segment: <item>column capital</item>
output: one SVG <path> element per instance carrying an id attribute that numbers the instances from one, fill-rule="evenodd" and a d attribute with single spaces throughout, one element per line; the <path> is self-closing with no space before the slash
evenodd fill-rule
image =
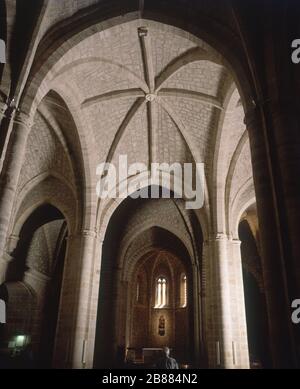
<path id="1" fill-rule="evenodd" d="M 29 130 L 30 130 L 33 124 L 33 120 L 31 116 L 30 117 L 27 113 L 20 111 L 16 111 L 13 117 L 13 122 L 22 126 L 23 126 Z"/>
<path id="2" fill-rule="evenodd" d="M 208 242 L 215 241 L 226 241 L 224 240 L 228 241 L 229 239 L 228 235 L 224 233 L 216 233 L 214 234 L 210 234 L 208 240 Z"/>
<path id="3" fill-rule="evenodd" d="M 79 232 L 72 234 L 68 235 L 66 238 L 67 241 L 71 241 L 77 239 L 85 238 L 87 237 L 96 238 L 98 235 L 96 231 L 94 230 L 84 229 L 80 232 Z"/>
<path id="4" fill-rule="evenodd" d="M 82 236 L 85 237 L 91 237 L 96 238 L 97 236 L 97 232 L 94 230 L 84 229 L 82 232 Z"/>
<path id="5" fill-rule="evenodd" d="M 231 239 L 230 242 L 235 245 L 240 246 L 241 245 L 241 241 L 238 239 Z"/>

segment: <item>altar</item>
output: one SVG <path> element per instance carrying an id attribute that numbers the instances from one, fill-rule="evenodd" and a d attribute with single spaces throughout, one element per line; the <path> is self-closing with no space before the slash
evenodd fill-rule
<path id="1" fill-rule="evenodd" d="M 142 351 L 144 364 L 149 365 L 155 364 L 158 359 L 162 356 L 162 353 L 163 349 L 161 348 L 143 348 Z"/>

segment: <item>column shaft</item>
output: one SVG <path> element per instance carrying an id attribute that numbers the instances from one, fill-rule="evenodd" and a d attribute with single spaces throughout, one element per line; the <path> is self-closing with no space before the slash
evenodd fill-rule
<path id="1" fill-rule="evenodd" d="M 209 366 L 215 368 L 249 368 L 249 359 L 245 313 L 243 282 L 240 253 L 238 252 L 239 246 L 222 234 L 214 238 L 210 239 L 209 244 L 210 253 L 207 257 L 206 264 L 206 290 L 205 294 L 206 330 L 206 335 L 208 346 L 208 352 Z"/>
<path id="2" fill-rule="evenodd" d="M 27 139 L 31 126 L 30 118 L 26 115 L 22 113 L 18 113 L 14 119 L 14 126 L 9 140 L 8 147 L 3 167 L 2 174 L 0 178 L 0 262 L 4 260 L 2 258 L 5 251 L 8 229 L 17 186 L 21 170 L 25 155 Z M 2 267 L 2 274 L 0 274 L 0 282 L 3 281 L 3 272 L 6 270 L 5 263 L 0 266 L 0 270 Z"/>
<path id="3" fill-rule="evenodd" d="M 86 354 L 90 351 L 87 349 L 89 337 L 90 314 L 92 291 L 92 284 L 94 268 L 94 258 L 96 234 L 94 232 L 86 231 L 82 235 L 81 252 L 81 266 L 78 267 L 76 287 L 78 291 L 75 304 L 76 305 L 74 326 L 72 330 L 73 336 L 72 363 L 72 368 L 78 368 L 93 367 L 91 366 L 87 366 Z"/>
<path id="4" fill-rule="evenodd" d="M 234 356 L 235 362 L 235 367 L 240 368 L 249 368 L 249 351 L 248 346 L 247 325 L 246 318 L 245 301 L 243 277 L 241 254 L 240 246 L 241 242 L 238 240 L 229 240 L 229 254 L 230 258 L 229 265 L 229 280 L 231 288 L 231 297 L 232 329 L 233 346 L 235 354 Z"/>
<path id="5" fill-rule="evenodd" d="M 231 326 L 230 297 L 228 269 L 227 244 L 227 240 L 225 236 L 220 235 L 210 240 L 210 246 L 211 252 L 210 265 L 211 269 L 209 290 L 210 296 L 209 298 L 210 302 L 211 318 L 210 345 L 213 351 L 209 354 L 215 358 L 209 362 L 211 367 L 219 367 L 228 368 L 233 367 L 233 363 L 231 341 L 232 343 Z"/>
<path id="6" fill-rule="evenodd" d="M 294 262 L 291 256 L 291 240 L 296 238 L 288 228 L 287 219 L 288 205 L 295 200 L 292 187 L 284 194 L 283 185 L 289 185 L 282 175 L 285 169 L 285 164 L 282 159 L 285 154 L 286 164 L 289 157 L 286 153 L 288 145 L 283 139 L 288 140 L 283 135 L 280 145 L 276 139 L 276 132 L 272 127 L 272 120 L 262 120 L 262 113 L 256 110 L 246 116 L 246 123 L 249 134 L 254 182 L 255 186 L 262 256 L 262 263 L 267 306 L 270 340 L 270 347 L 274 368 L 297 367 L 297 361 L 294 336 L 292 327 L 290 307 L 293 298 L 289 292 L 289 285 L 294 277 L 290 273 L 290 280 L 288 276 L 289 267 Z M 288 193 L 293 197 L 289 199 L 286 198 Z M 266 116 L 271 116 L 269 111 Z M 293 205 L 298 205 L 296 200 Z"/>

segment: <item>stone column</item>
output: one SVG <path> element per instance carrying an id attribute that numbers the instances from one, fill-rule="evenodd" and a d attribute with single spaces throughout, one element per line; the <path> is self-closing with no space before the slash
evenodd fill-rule
<path id="1" fill-rule="evenodd" d="M 61 292 L 57 326 L 54 351 L 53 364 L 53 368 L 70 368 L 72 365 L 72 343 L 73 339 L 72 334 L 72 328 L 76 319 L 75 304 L 75 299 L 77 287 L 76 281 L 80 274 L 80 259 L 81 239 L 81 235 L 69 235 L 67 238 L 67 244 Z"/>
<path id="2" fill-rule="evenodd" d="M 275 145 L 272 159 L 272 163 L 275 190 L 279 207 L 278 210 L 282 239 L 283 250 L 286 261 L 286 269 L 289 295 L 293 299 L 300 296 L 300 242 L 299 238 L 300 230 L 300 182 L 299 178 L 300 166 L 300 127 L 299 112 L 292 100 L 284 100 L 277 102 L 271 102 L 264 105 L 264 109 L 266 120 L 266 125 L 270 128 L 266 136 L 273 137 Z M 270 144 L 273 142 L 269 140 Z"/>
<path id="3" fill-rule="evenodd" d="M 3 118 L 5 117 L 5 113 L 8 107 L 7 104 L 2 101 L 0 103 L 0 123 L 1 123 Z"/>
<path id="4" fill-rule="evenodd" d="M 3 161 L 4 158 L 7 141 L 8 136 L 7 136 L 9 129 L 7 114 L 8 106 L 5 102 L 1 101 L 0 104 L 0 172 L 2 171 Z"/>
<path id="5" fill-rule="evenodd" d="M 5 121 L 6 115 L 7 114 L 5 114 L 8 107 L 8 106 L 5 102 L 1 101 L 0 102 L 0 129 L 2 129 Z M 2 158 L 4 149 L 5 139 L 6 131 L 5 134 L 0 135 L 0 172 L 1 170 L 2 162 Z"/>
<path id="6" fill-rule="evenodd" d="M 93 285 L 92 285 L 94 269 L 94 259 L 96 236 L 96 232 L 85 230 L 82 235 L 81 244 L 81 253 L 80 266 L 78 266 L 76 284 L 75 306 L 76 304 L 74 322 L 72 332 L 73 336 L 72 359 L 72 368 L 80 368 L 93 367 L 91 366 L 87 366 L 87 361 L 86 356 L 89 351 L 87 348 L 89 344 L 89 328 L 90 324 L 91 302 Z"/>
<path id="7" fill-rule="evenodd" d="M 54 360 L 53 364 L 55 368 L 92 368 L 93 359 L 89 356 L 93 353 L 94 338 L 90 342 L 90 336 L 94 336 L 96 324 L 96 310 L 92 303 L 95 252 L 96 232 L 86 230 L 80 235 L 72 235 L 68 237 L 68 243 L 64 271 L 59 314 L 55 345 Z"/>
<path id="8" fill-rule="evenodd" d="M 2 257 L 2 260 L 0 260 L 0 284 L 4 282 L 7 278 L 7 272 L 11 263 L 16 259 L 12 256 L 12 254 L 16 248 L 19 240 L 19 236 L 11 235 L 10 235 L 7 241 L 7 248 Z"/>
<path id="9" fill-rule="evenodd" d="M 210 262 L 210 248 L 209 241 L 205 240 L 203 243 L 202 260 L 201 283 L 201 301 L 202 305 L 200 315 L 201 313 L 201 324 L 203 329 L 201 346 L 200 350 L 203 363 L 203 367 L 208 367 L 209 361 L 214 361 L 214 355 L 210 355 L 213 351 L 213 346 L 210 345 L 209 333 L 211 326 L 210 296 L 211 275 Z"/>
<path id="10" fill-rule="evenodd" d="M 9 141 L 6 155 L 3 167 L 3 172 L 0 178 L 0 262 L 2 262 L 0 269 L 5 268 L 6 264 L 3 255 L 5 251 L 7 237 L 7 233 L 15 196 L 15 193 L 17 186 L 22 165 L 24 161 L 27 140 L 31 127 L 32 123 L 29 116 L 21 112 L 17 112 L 14 118 L 14 126 Z"/>
<path id="11" fill-rule="evenodd" d="M 209 350 L 209 367 L 229 368 L 233 368 L 232 343 L 232 329 L 230 305 L 230 288 L 229 281 L 227 247 L 228 240 L 224 234 L 218 234 L 214 237 L 211 237 L 209 241 L 210 251 L 210 284 L 208 288 L 209 298 L 209 305 L 208 309 L 210 317 L 210 328 L 208 328 Z"/>
<path id="12" fill-rule="evenodd" d="M 112 322 L 111 324 L 113 327 L 113 341 L 110 348 L 108 344 L 106 349 L 111 349 L 112 353 L 112 362 L 116 363 L 118 368 L 118 361 L 125 356 L 126 336 L 126 322 L 127 312 L 128 290 L 128 283 L 122 277 L 122 270 L 119 266 L 115 266 L 112 271 L 114 276 L 113 286 L 111 298 L 111 306 L 113 310 Z"/>
<path id="13" fill-rule="evenodd" d="M 0 259 L 0 285 L 5 282 L 8 268 L 9 268 L 10 263 L 15 259 L 12 256 L 5 252 Z"/>
<path id="14" fill-rule="evenodd" d="M 274 119 L 272 109 L 260 107 L 247 114 L 245 120 L 249 135 L 254 180 L 260 233 L 260 238 L 262 257 L 262 264 L 267 305 L 271 354 L 274 368 L 298 367 L 297 358 L 295 336 L 292 325 L 290 308 L 292 300 L 297 297 L 296 290 L 298 275 L 300 254 L 299 249 L 299 219 L 300 201 L 299 178 L 295 176 L 297 169 L 299 174 L 299 160 L 297 156 L 300 150 L 295 150 L 293 142 L 297 145 L 299 136 L 294 133 L 300 130 L 291 124 L 291 133 L 289 126 L 290 121 L 287 117 L 286 123 L 281 123 L 284 116 L 278 115 Z M 295 187 L 292 183 L 298 180 Z"/>
<path id="15" fill-rule="evenodd" d="M 89 319 L 89 334 L 87 347 L 86 354 L 86 368 L 93 368 L 94 360 L 94 355 L 96 335 L 97 323 L 97 318 L 99 297 L 100 277 L 101 267 L 102 251 L 103 241 L 96 239 L 96 246 L 94 256 L 95 260 L 94 261 L 94 265 L 92 285 L 92 292 L 90 304 L 91 304 L 90 308 Z"/>
<path id="16" fill-rule="evenodd" d="M 238 256 L 239 245 L 232 241 L 225 234 L 217 234 L 216 236 L 209 239 L 209 256 L 207 252 L 206 275 L 205 309 L 206 315 L 206 336 L 208 347 L 208 357 L 209 367 L 216 368 L 249 368 L 249 359 L 247 343 L 247 333 L 245 313 L 243 283 L 240 254 Z"/>
<path id="17" fill-rule="evenodd" d="M 232 342 L 234 364 L 236 368 L 249 368 L 249 351 L 248 346 L 247 325 L 246 318 L 245 301 L 242 266 L 241 253 L 241 241 L 236 239 L 231 239 L 229 242 L 229 251 L 228 256 L 230 257 L 229 264 L 229 278 L 231 293 L 231 309 L 232 331 Z"/>
<path id="18" fill-rule="evenodd" d="M 193 263 L 192 267 L 193 287 L 193 294 L 188 293 L 189 297 L 192 297 L 194 306 L 193 314 L 194 320 L 194 359 L 196 364 L 199 365 L 204 362 L 205 352 L 204 348 L 203 335 L 204 331 L 203 330 L 202 303 L 201 284 L 200 272 L 198 264 Z M 191 343 L 188 343 L 189 347 L 193 347 Z"/>

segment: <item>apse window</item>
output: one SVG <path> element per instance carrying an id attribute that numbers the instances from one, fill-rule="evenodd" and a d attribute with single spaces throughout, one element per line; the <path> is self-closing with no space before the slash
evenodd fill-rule
<path id="1" fill-rule="evenodd" d="M 166 278 L 162 277 L 161 277 L 157 279 L 156 286 L 156 299 L 155 308 L 161 308 L 159 309 L 166 307 L 167 303 L 167 282 Z"/>
<path id="2" fill-rule="evenodd" d="M 181 275 L 180 284 L 180 306 L 181 308 L 185 308 L 187 305 L 187 278 L 185 274 L 183 274 Z"/>

